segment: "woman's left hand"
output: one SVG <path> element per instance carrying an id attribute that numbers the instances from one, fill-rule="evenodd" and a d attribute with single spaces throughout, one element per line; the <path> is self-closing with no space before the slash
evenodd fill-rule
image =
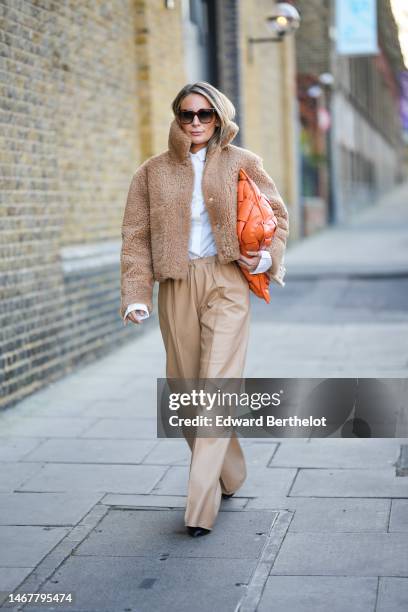
<path id="1" fill-rule="evenodd" d="M 260 251 L 247 251 L 249 256 L 244 256 L 246 255 L 240 254 L 239 260 L 236 260 L 239 265 L 246 269 L 250 272 L 253 272 L 257 267 L 262 257 Z"/>

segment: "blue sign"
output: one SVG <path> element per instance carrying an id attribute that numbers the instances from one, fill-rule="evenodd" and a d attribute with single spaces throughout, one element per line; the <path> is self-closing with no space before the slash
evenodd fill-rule
<path id="1" fill-rule="evenodd" d="M 379 53 L 377 36 L 377 5 L 376 0 L 336 0 L 336 49 L 338 54 L 343 55 L 370 55 Z"/>

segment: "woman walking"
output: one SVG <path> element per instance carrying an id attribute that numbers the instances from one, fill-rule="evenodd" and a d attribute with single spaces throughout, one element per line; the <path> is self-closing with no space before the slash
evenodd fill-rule
<path id="1" fill-rule="evenodd" d="M 168 150 L 145 161 L 136 171 L 130 185 L 122 226 L 121 279 L 121 317 L 138 325 L 153 312 L 152 295 L 154 282 L 159 281 L 158 304 L 159 324 L 166 352 L 166 377 L 179 379 L 242 378 L 248 343 L 250 309 L 249 286 L 239 266 L 254 274 L 267 271 L 271 279 L 282 286 L 285 272 L 283 261 L 288 231 L 288 213 L 273 181 L 264 170 L 261 158 L 248 150 L 231 144 L 239 128 L 234 122 L 235 110 L 230 100 L 208 82 L 199 82 L 184 86 L 172 103 L 174 117 L 169 130 Z M 230 497 L 239 489 L 246 477 L 245 461 L 237 436 L 227 438 L 187 438 L 191 451 L 191 458 L 185 521 L 189 535 L 196 537 L 209 533 L 213 527 L 222 497 Z M 277 226 L 270 248 L 241 256 L 237 234 L 237 186 L 240 167 L 244 170 L 271 202 L 277 221 Z"/>

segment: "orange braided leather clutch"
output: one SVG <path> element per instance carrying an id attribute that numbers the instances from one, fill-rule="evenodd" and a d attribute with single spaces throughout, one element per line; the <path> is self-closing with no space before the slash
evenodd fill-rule
<path id="1" fill-rule="evenodd" d="M 241 254 L 248 256 L 247 251 L 256 251 L 264 249 L 270 246 L 277 226 L 277 220 L 274 214 L 273 209 L 268 199 L 260 190 L 253 180 L 249 178 L 244 170 L 240 169 L 239 173 L 238 188 L 237 223 L 237 230 Z M 270 280 L 268 271 L 254 275 L 239 265 L 241 271 L 247 279 L 251 291 L 268 303 L 270 302 L 269 286 Z"/>

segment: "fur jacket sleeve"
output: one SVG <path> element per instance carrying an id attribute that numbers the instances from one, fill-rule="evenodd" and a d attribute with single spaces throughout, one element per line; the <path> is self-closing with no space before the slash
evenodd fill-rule
<path id="1" fill-rule="evenodd" d="M 123 318 L 127 307 L 130 303 L 139 302 L 146 304 L 150 315 L 153 309 L 152 296 L 154 282 L 151 247 L 149 206 L 146 171 L 146 161 L 138 168 L 133 177 L 129 189 L 122 224 L 121 273 L 121 304 L 120 313 Z"/>

